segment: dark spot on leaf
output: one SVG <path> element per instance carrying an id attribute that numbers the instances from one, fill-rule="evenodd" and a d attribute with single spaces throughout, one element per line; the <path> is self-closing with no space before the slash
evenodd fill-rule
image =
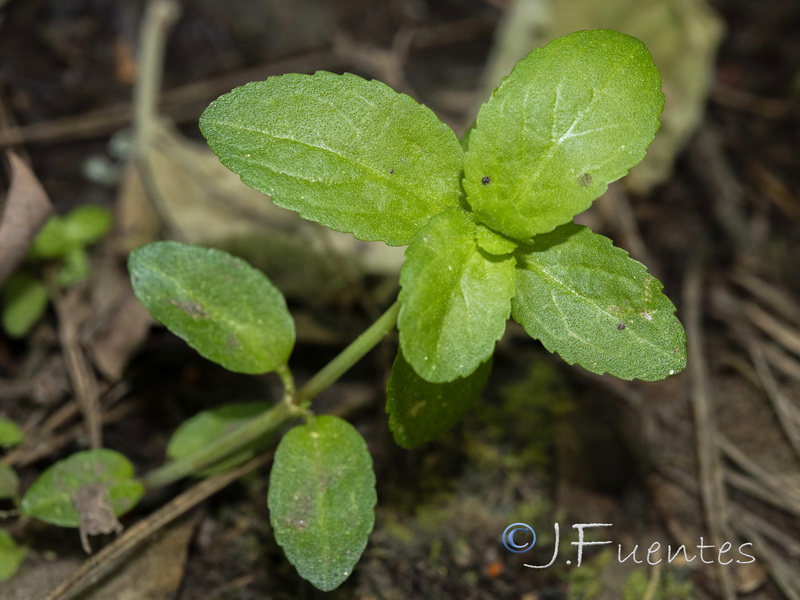
<path id="1" fill-rule="evenodd" d="M 626 329 L 626 324 L 621 322 L 617 324 L 616 328 L 621 331 Z"/>
<path id="2" fill-rule="evenodd" d="M 582 173 L 577 179 L 578 184 L 582 187 L 587 187 L 593 183 L 593 176 L 589 173 Z"/>
<path id="3" fill-rule="evenodd" d="M 396 171 L 392 168 L 390 169 L 389 170 L 389 174 L 394 174 L 395 172 Z"/>
<path id="4" fill-rule="evenodd" d="M 174 299 L 170 299 L 171 304 L 177 307 L 191 317 L 198 318 L 205 318 L 209 315 L 204 311 L 200 305 L 192 301 L 181 301 Z"/>
<path id="5" fill-rule="evenodd" d="M 481 180 L 481 182 L 483 185 L 487 185 L 491 183 L 491 178 L 488 176 L 483 176 Z"/>

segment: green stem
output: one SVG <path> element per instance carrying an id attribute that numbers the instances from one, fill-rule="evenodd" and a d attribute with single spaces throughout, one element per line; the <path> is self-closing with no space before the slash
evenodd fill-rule
<path id="1" fill-rule="evenodd" d="M 348 370 L 381 341 L 384 337 L 396 324 L 400 306 L 399 302 L 395 302 L 364 332 L 302 387 L 292 399 L 294 405 L 299 406 L 308 401 L 335 382 Z"/>
<path id="2" fill-rule="evenodd" d="M 283 402 L 276 405 L 219 438 L 199 451 L 187 457 L 170 462 L 148 473 L 143 479 L 144 486 L 151 489 L 166 486 L 184 477 L 194 474 L 231 455 L 262 437 L 276 430 L 293 418 L 299 416 L 300 412 L 295 406 Z"/>
<path id="3" fill-rule="evenodd" d="M 294 393 L 294 384 L 288 369 L 284 368 L 279 374 L 286 388 L 285 400 L 250 420 L 234 430 L 222 436 L 199 451 L 187 457 L 170 462 L 152 471 L 143 478 L 145 486 L 151 489 L 166 486 L 186 476 L 198 473 L 217 462 L 234 454 L 304 413 L 302 405 L 332 384 L 381 341 L 386 334 L 395 326 L 400 304 L 396 302 L 365 331 L 298 391 Z"/>

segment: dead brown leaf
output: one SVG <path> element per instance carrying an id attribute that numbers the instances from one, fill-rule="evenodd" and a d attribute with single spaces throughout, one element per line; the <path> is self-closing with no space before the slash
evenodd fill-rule
<path id="1" fill-rule="evenodd" d="M 10 164 L 11 174 L 11 183 L 2 220 L 0 224 L 0 287 L 25 259 L 30 245 L 39 230 L 52 212 L 52 207 L 46 192 L 30 168 L 13 152 L 7 150 L 6 155 Z"/>

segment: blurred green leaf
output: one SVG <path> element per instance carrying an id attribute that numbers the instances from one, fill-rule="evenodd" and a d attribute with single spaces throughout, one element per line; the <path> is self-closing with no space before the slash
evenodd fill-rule
<path id="1" fill-rule="evenodd" d="M 374 508 L 376 501 L 375 481 L 370 454 L 362 437 L 349 423 L 333 416 L 321 416 L 289 431 L 282 439 L 276 452 L 271 474 L 268 498 L 271 522 L 277 542 L 300 575 L 322 591 L 332 591 L 348 578 L 364 549 L 374 524 Z"/>
<path id="2" fill-rule="evenodd" d="M 86 205 L 75 208 L 65 216 L 53 216 L 44 225 L 33 242 L 29 251 L 29 258 L 36 260 L 49 260 L 62 258 L 75 250 L 97 242 L 109 232 L 112 222 L 111 212 L 104 208 Z"/>
<path id="3" fill-rule="evenodd" d="M 98 206 L 83 205 L 74 209 L 62 219 L 62 226 L 66 238 L 76 245 L 85 246 L 93 244 L 101 240 L 110 230 L 112 223 L 112 216 L 109 210 Z"/>
<path id="4" fill-rule="evenodd" d="M 49 298 L 47 290 L 43 282 L 24 273 L 18 272 L 11 276 L 3 290 L 3 307 L 2 320 L 3 328 L 10 337 L 19 338 L 24 336 L 42 317 L 49 303 Z"/>
<path id="5" fill-rule="evenodd" d="M 66 254 L 73 246 L 73 242 L 68 238 L 63 225 L 63 219 L 58 216 L 52 216 L 44 225 L 40 230 L 33 242 L 29 251 L 29 257 L 32 259 L 50 260 L 59 258 Z"/>
<path id="6" fill-rule="evenodd" d="M 137 249 L 129 257 L 129 270 L 134 291 L 137 297 L 156 319 L 205 357 L 234 372 L 257 374 L 274 371 L 286 365 L 295 341 L 294 323 L 282 295 L 263 274 L 242 260 L 222 251 L 172 242 L 156 242 Z"/>
<path id="7" fill-rule="evenodd" d="M 24 434 L 17 424 L 6 418 L 0 417 L 0 447 L 8 448 L 16 445 L 20 443 L 24 440 Z"/>
<path id="8" fill-rule="evenodd" d="M 134 478 L 134 469 L 128 459 L 115 451 L 104 449 L 96 449 L 77 453 L 49 467 L 31 486 L 22 499 L 21 508 L 25 514 L 55 525 L 66 527 L 78 527 L 81 523 L 81 515 L 75 504 L 76 495 L 86 486 L 98 485 L 103 487 L 111 508 L 116 516 L 121 516 L 133 508 L 142 496 L 144 489 L 141 483 Z"/>
<path id="9" fill-rule="evenodd" d="M 0 528 L 0 582 L 9 580 L 18 571 L 19 567 L 27 552 L 27 548 L 17 545 L 13 538 L 4 530 Z"/>

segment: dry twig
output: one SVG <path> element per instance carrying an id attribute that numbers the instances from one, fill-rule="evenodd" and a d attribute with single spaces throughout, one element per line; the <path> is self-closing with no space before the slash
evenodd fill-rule
<path id="1" fill-rule="evenodd" d="M 703 279 L 700 255 L 696 253 L 695 258 L 688 271 L 684 286 L 684 299 L 686 310 L 687 341 L 692 389 L 692 401 L 696 432 L 696 447 L 699 469 L 699 481 L 705 516 L 712 542 L 718 546 L 723 538 L 730 537 L 725 535 L 727 528 L 727 499 L 725 491 L 721 464 L 716 443 L 718 433 L 714 417 L 705 352 L 702 309 L 703 303 Z M 716 564 L 716 571 L 718 583 L 724 598 L 734 600 L 737 596 L 729 571 L 721 564 Z"/>

